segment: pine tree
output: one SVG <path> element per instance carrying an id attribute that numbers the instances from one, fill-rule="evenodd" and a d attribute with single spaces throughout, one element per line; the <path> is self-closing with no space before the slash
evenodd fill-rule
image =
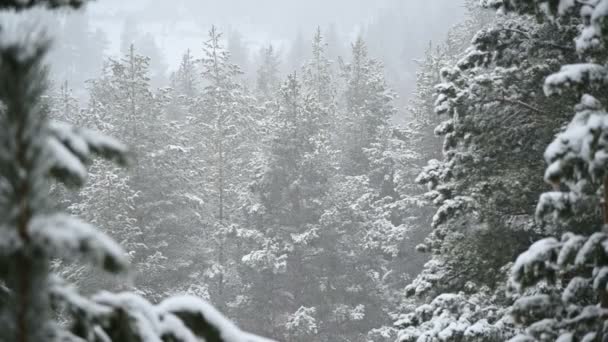
<path id="1" fill-rule="evenodd" d="M 168 89 L 167 105 L 165 109 L 166 117 L 170 119 L 183 121 L 188 117 L 196 102 L 196 99 L 200 91 L 199 72 L 196 61 L 192 55 L 191 51 L 188 49 L 182 57 L 178 70 L 172 73 L 170 79 L 170 89 Z"/>
<path id="2" fill-rule="evenodd" d="M 310 59 L 304 66 L 302 72 L 302 81 L 306 91 L 311 96 L 328 111 L 333 111 L 335 96 L 335 86 L 333 81 L 331 63 L 327 56 L 327 45 L 321 32 L 320 26 L 318 27 L 312 41 L 312 55 Z M 333 113 L 328 113 L 328 115 L 333 115 Z"/>
<path id="3" fill-rule="evenodd" d="M 148 116 L 151 114 L 150 106 L 152 98 L 152 94 L 150 90 L 150 79 L 148 75 L 150 58 L 137 54 L 134 44 L 131 44 L 126 54 L 119 60 L 111 60 L 110 65 L 112 76 L 112 85 L 116 91 L 115 95 L 114 109 L 125 116 L 121 125 L 122 129 L 123 140 L 132 145 L 136 152 L 142 141 L 142 137 L 143 130 L 141 126 L 141 122 L 148 122 L 153 118 Z"/>
<path id="4" fill-rule="evenodd" d="M 523 248 L 522 242 L 534 236 L 533 204 L 535 195 L 542 191 L 543 183 L 531 176 L 543 168 L 536 157 L 561 123 L 555 118 L 567 116 L 561 101 L 546 101 L 535 89 L 538 83 L 554 69 L 561 58 L 574 58 L 573 54 L 561 48 L 568 36 L 556 36 L 557 28 L 548 23 L 540 25 L 524 18 L 503 18 L 477 33 L 470 48 L 454 67 L 442 69 L 443 83 L 438 86 L 436 113 L 449 117 L 435 129 L 436 134 L 444 136 L 444 161 L 432 160 L 419 177 L 420 182 L 430 187 L 429 199 L 439 207 L 432 221 L 433 231 L 421 249 L 431 251 L 434 256 L 429 268 L 408 289 L 420 293 L 440 285 L 439 291 L 459 291 L 469 279 L 475 279 L 481 284 L 495 287 L 504 276 L 498 271 Z M 501 238 L 503 250 L 487 242 Z"/>
<path id="5" fill-rule="evenodd" d="M 228 237 L 237 222 L 237 199 L 247 175 L 246 169 L 256 137 L 255 112 L 252 105 L 252 98 L 247 95 L 237 80 L 241 72 L 238 66 L 232 64 L 230 54 L 222 47 L 221 34 L 213 26 L 209 33 L 209 39 L 205 42 L 202 61 L 202 77 L 207 86 L 203 89 L 199 102 L 200 117 L 196 120 L 197 134 L 201 139 L 202 158 L 210 167 L 206 175 L 208 184 L 212 185 L 208 191 L 209 201 L 216 207 L 212 210 L 214 218 L 210 223 L 216 244 L 214 251 L 216 260 L 206 273 L 215 280 L 214 297 L 222 306 L 227 300 L 226 288 L 228 281 L 228 264 L 232 262 L 230 255 L 231 248 Z"/>
<path id="6" fill-rule="evenodd" d="M 188 99 L 193 99 L 198 94 L 198 90 L 199 85 L 197 71 L 196 62 L 189 49 L 188 49 L 182 57 L 179 68 L 172 76 L 172 86 L 179 96 L 184 96 Z"/>
<path id="7" fill-rule="evenodd" d="M 2 131 L 1 172 L 0 178 L 9 186 L 3 188 L 1 196 L 3 204 L 2 242 L 4 246 L 1 259 L 2 279 L 8 291 L 6 301 L 0 308 L 0 318 L 3 328 L 0 336 L 2 340 L 23 342 L 55 340 L 68 333 L 51 321 L 49 299 L 54 289 L 55 280 L 49 272 L 50 259 L 60 257 L 71 260 L 83 258 L 108 271 L 116 272 L 127 268 L 127 259 L 116 244 L 87 224 L 67 215 L 50 211 L 48 193 L 48 177 L 52 176 L 59 181 L 69 185 L 78 186 L 83 184 L 86 178 L 85 164 L 94 153 L 124 163 L 126 151 L 122 144 L 91 131 L 77 129 L 67 124 L 49 121 L 41 102 L 46 86 L 46 73 L 42 62 L 49 45 L 48 40 L 42 32 L 32 32 L 30 27 L 19 26 L 10 20 L 16 20 L 4 15 L 0 56 L 0 71 L 2 82 L 0 89 Z"/>
<path id="8" fill-rule="evenodd" d="M 588 213 L 550 228 L 535 219 L 534 203 L 544 186 L 535 175 L 544 167 L 536 158 L 570 115 L 565 104 L 574 97 L 564 92 L 560 98 L 547 99 L 538 90 L 544 79 L 565 63 L 572 63 L 578 58 L 574 50 L 567 45 L 574 37 L 574 23 L 547 21 L 537 22 L 526 16 L 505 16 L 488 23 L 487 14 L 475 9 L 473 15 L 461 29 L 477 31 L 472 42 L 473 46 L 451 63 L 455 65 L 441 70 L 442 82 L 437 88 L 436 112 L 441 115 L 449 115 L 448 120 L 438 126 L 435 133 L 444 137 L 444 161 L 432 160 L 418 179 L 432 190 L 428 196 L 439 208 L 433 219 L 434 230 L 420 249 L 432 252 L 431 258 L 420 275 L 405 289 L 408 295 L 419 294 L 427 304 L 403 306 L 405 313 L 398 322 L 400 340 L 444 338 L 456 341 L 501 341 L 509 339 L 522 330 L 516 323 L 519 316 L 530 324 L 531 335 L 540 340 L 554 340 L 558 337 L 551 331 L 552 322 L 541 319 L 551 316 L 555 307 L 552 295 L 559 291 L 559 284 L 542 283 L 519 294 L 505 291 L 510 261 L 540 235 L 557 235 L 566 225 L 579 232 L 587 230 L 584 222 L 590 222 Z M 449 303 L 449 308 L 438 307 L 436 300 L 451 296 L 473 302 L 464 311 L 460 308 L 461 299 Z M 471 33 L 454 33 L 465 38 Z M 488 296 L 477 296 L 478 291 L 485 292 Z M 474 316 L 479 312 L 489 312 L 484 316 Z M 520 337 L 513 340 L 537 340 Z M 456 51 L 451 44 L 446 51 Z M 530 294 L 534 300 L 525 300 Z"/>
<path id="9" fill-rule="evenodd" d="M 259 201 L 257 212 L 258 228 L 263 237 L 256 248 L 242 260 L 253 260 L 263 255 L 269 260 L 276 260 L 263 268 L 277 286 L 269 289 L 265 286 L 265 282 L 252 284 L 253 297 L 275 297 L 267 310 L 276 310 L 290 301 L 290 297 L 300 297 L 298 302 L 303 303 L 311 294 L 307 279 L 311 279 L 314 266 L 305 267 L 304 259 L 314 250 L 307 244 L 318 237 L 318 224 L 322 210 L 322 206 L 332 168 L 332 152 L 330 148 L 326 129 L 319 117 L 323 113 L 318 103 L 313 98 L 304 95 L 301 84 L 294 74 L 289 76 L 281 91 L 277 111 L 273 118 L 270 135 L 269 151 L 253 186 L 254 192 Z M 279 322 L 270 322 L 266 329 L 275 336 L 287 334 L 286 330 L 273 331 Z M 299 308 L 290 306 L 294 313 Z M 280 314 L 276 313 L 272 315 L 279 318 Z M 285 266 L 277 268 L 283 262 Z"/>
<path id="10" fill-rule="evenodd" d="M 53 119 L 58 119 L 75 124 L 79 124 L 81 119 L 80 106 L 77 99 L 75 98 L 72 90 L 67 80 L 60 84 L 59 88 L 52 91 L 49 95 L 49 106 L 50 114 Z"/>
<path id="11" fill-rule="evenodd" d="M 370 165 L 364 151 L 372 146 L 383 133 L 395 112 L 393 105 L 392 107 L 393 94 L 387 86 L 383 74 L 381 64 L 376 60 L 370 58 L 365 42 L 360 36 L 352 46 L 352 59 L 350 63 L 341 65 L 341 75 L 345 84 L 345 90 L 343 95 L 344 107 L 341 120 L 344 125 L 341 129 L 342 152 L 344 157 L 343 166 L 347 174 L 364 174 L 369 171 Z"/>
<path id="12" fill-rule="evenodd" d="M 329 62 L 326 57 L 322 37 L 318 31 L 313 44 L 314 55 L 304 66 L 302 81 L 291 74 L 283 87 L 277 104 L 268 123 L 269 136 L 253 188 L 256 200 L 249 204 L 256 231 L 252 252 L 242 258 L 250 268 L 265 275 L 268 279 L 260 283 L 252 280 L 249 298 L 272 298 L 271 304 L 254 302 L 253 310 L 271 313 L 275 319 L 265 323 L 264 334 L 294 339 L 314 338 L 323 341 L 330 341 L 339 336 L 352 340 L 364 340 L 368 331 L 381 324 L 388 316 L 381 303 L 386 300 L 383 275 L 390 273 L 388 259 L 383 257 L 382 245 L 386 243 L 387 255 L 392 255 L 394 248 L 400 249 L 404 238 L 405 226 L 396 225 L 385 213 L 389 203 L 378 201 L 379 191 L 370 181 L 367 174 L 352 176 L 340 174 L 338 167 L 338 153 L 335 149 L 332 129 L 336 129 L 335 83 L 331 79 Z M 391 144 L 375 145 L 365 152 L 378 164 L 386 162 L 383 147 Z M 383 136 L 387 131 L 377 131 L 376 141 L 387 141 L 392 138 Z M 276 285 L 272 288 L 263 285 L 269 281 Z M 286 314 L 287 321 L 280 322 Z M 249 279 L 246 272 L 242 279 Z"/>
<path id="13" fill-rule="evenodd" d="M 263 99 L 271 99 L 278 90 L 280 81 L 279 77 L 280 67 L 280 60 L 273 46 L 269 44 L 269 46 L 260 50 L 260 64 L 257 71 L 257 91 Z"/>
<path id="14" fill-rule="evenodd" d="M 331 341 L 339 336 L 353 341 L 365 340 L 367 333 L 388 319 L 387 301 L 396 306 L 393 296 L 404 281 L 399 275 L 391 275 L 402 262 L 403 251 L 407 249 L 406 237 L 413 224 L 411 210 L 421 202 L 407 194 L 407 178 L 413 178 L 407 165 L 415 156 L 405 145 L 412 139 L 405 130 L 390 127 L 389 119 L 394 111 L 391 102 L 391 93 L 384 82 L 381 65 L 366 56 L 361 58 L 363 80 L 355 86 L 357 95 L 348 99 L 363 105 L 369 102 L 370 106 L 362 109 L 357 118 L 360 127 L 375 120 L 377 126 L 369 130 L 369 142 L 366 146 L 357 141 L 368 166 L 366 170 L 339 169 L 339 153 L 335 146 L 346 146 L 353 140 L 341 141 L 347 130 L 338 119 L 337 87 L 321 32 L 317 30 L 312 47 L 312 57 L 303 65 L 301 81 L 295 74 L 289 76 L 282 88 L 277 101 L 268 103 L 263 128 L 267 134 L 255 163 L 257 172 L 251 187 L 254 195 L 247 198 L 244 207 L 251 228 L 236 233 L 248 236 L 243 244 L 252 250 L 242 258 L 241 279 L 247 286 L 241 311 L 245 326 L 257 326 L 264 334 L 291 339 L 314 338 L 321 341 Z M 271 319 L 260 323 L 250 319 L 249 312 L 265 312 Z M 355 79 L 354 73 L 347 75 L 346 80 Z M 378 107 L 384 118 L 378 120 Z M 350 72 L 350 66 L 343 67 Z"/>
<path id="15" fill-rule="evenodd" d="M 107 167 L 99 163 L 92 164 L 91 183 L 81 191 L 77 200 L 68 206 L 71 212 L 82 216 L 93 222 L 103 222 L 105 231 L 120 242 L 127 250 L 134 265 L 135 275 L 147 275 L 137 279 L 135 283 L 136 288 L 152 297 L 162 295 L 164 291 L 165 282 L 160 282 L 153 276 L 161 274 L 167 261 L 163 253 L 167 250 L 167 241 L 169 233 L 164 230 L 162 221 L 159 217 L 159 213 L 166 205 L 158 194 L 171 187 L 170 174 L 171 166 L 149 156 L 167 148 L 164 144 L 172 140 L 162 136 L 170 131 L 165 129 L 162 117 L 161 96 L 154 97 L 149 88 L 148 67 L 148 58 L 139 55 L 132 46 L 128 54 L 119 60 L 110 60 L 101 78 L 90 81 L 90 98 L 89 105 L 82 115 L 83 122 L 108 134 L 122 135 L 126 141 L 130 142 L 138 157 L 131 170 L 125 171 L 117 168 Z M 123 284 L 115 282 L 109 283 L 93 274 L 88 274 L 83 281 L 92 288 L 124 288 Z"/>
<path id="16" fill-rule="evenodd" d="M 558 228 L 565 223 L 569 230 L 560 239 L 549 237 L 536 242 L 517 258 L 511 270 L 510 285 L 521 292 L 521 297 L 513 304 L 512 313 L 515 318 L 525 329 L 524 333 L 513 338 L 512 341 L 534 341 L 542 339 L 550 339 L 558 341 L 577 340 L 584 341 L 605 340 L 608 335 L 605 322 L 608 299 L 606 292 L 606 251 L 603 245 L 606 238 L 606 225 L 608 221 L 606 161 L 606 124 L 608 116 L 602 104 L 607 100 L 604 91 L 606 76 L 605 44 L 607 36 L 602 28 L 607 15 L 604 2 L 591 3 L 530 1 L 525 3 L 510 1 L 485 1 L 485 5 L 499 7 L 504 11 L 516 13 L 520 16 L 535 15 L 540 22 L 559 22 L 566 32 L 576 34 L 575 46 L 579 59 L 575 65 L 563 58 L 559 60 L 562 64 L 560 70 L 545 78 L 543 87 L 545 94 L 553 98 L 568 99 L 580 96 L 580 102 L 575 108 L 576 113 L 568 125 L 562 129 L 546 149 L 544 156 L 548 165 L 545 172 L 545 181 L 553 186 L 554 190 L 541 195 L 536 211 L 537 219 Z M 550 291 L 530 294 L 522 291 L 543 282 L 548 283 Z M 604 217 L 600 219 L 598 204 L 602 204 Z M 569 37 L 558 30 L 559 35 Z"/>

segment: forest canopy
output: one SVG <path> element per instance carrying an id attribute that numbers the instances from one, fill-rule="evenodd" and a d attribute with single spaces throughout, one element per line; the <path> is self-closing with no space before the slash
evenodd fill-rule
<path id="1" fill-rule="evenodd" d="M 84 0 L 0 0 L 0 331 L 0 341 L 33 342 L 240 342 L 301 341 L 394 342 L 605 341 L 608 337 L 608 117 L 605 107 L 608 75 L 608 0 L 500 0 L 464 1 L 465 16 L 437 44 L 396 32 L 399 17 L 383 12 L 348 39 L 335 25 L 298 33 L 288 48 L 268 41 L 252 54 L 244 33 L 209 25 L 197 44 L 186 49 L 172 68 L 154 34 L 142 32 L 134 18 L 124 20 L 117 55 L 106 54 L 106 34 L 83 15 L 90 4 Z M 414 64 L 397 62 L 421 51 Z M 437 19 L 451 10 L 437 5 Z"/>

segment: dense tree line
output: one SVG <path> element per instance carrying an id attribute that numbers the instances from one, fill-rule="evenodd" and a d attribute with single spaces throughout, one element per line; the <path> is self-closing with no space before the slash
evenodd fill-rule
<path id="1" fill-rule="evenodd" d="M 330 60 L 330 47 L 321 29 L 311 38 L 310 54 L 286 77 L 281 71 L 280 59 L 271 45 L 263 50 L 254 89 L 250 87 L 232 53 L 236 48 L 214 26 L 199 47 L 186 51 L 179 66 L 170 79 L 170 87 L 153 89 L 150 71 L 153 61 L 139 50 L 136 42 L 123 49 L 123 58 L 106 60 L 100 77 L 88 80 L 89 102 L 79 109 L 68 84 L 62 83 L 44 99 L 52 117 L 121 137 L 133 154 L 132 166 L 125 170 L 94 161 L 87 185 L 74 196 L 58 185 L 52 189 L 61 200 L 59 207 L 99 225 L 123 246 L 132 265 L 129 283 L 120 278 L 105 278 L 83 265 L 54 264 L 56 270 L 91 294 L 101 289 L 133 291 L 156 304 L 168 295 L 187 294 L 208 300 L 247 330 L 281 340 L 366 341 L 368 332 L 386 323 L 399 303 L 398 293 L 418 268 L 407 264 L 405 259 L 415 254 L 409 235 L 425 219 L 420 188 L 412 182 L 423 158 L 412 150 L 421 137 L 413 128 L 393 125 L 395 95 L 385 80 L 382 64 L 371 56 L 362 37 L 353 42 L 349 55 Z"/>
<path id="2" fill-rule="evenodd" d="M 608 2 L 485 0 L 481 5 L 467 1 L 468 19 L 451 30 L 446 43 L 429 47 L 417 75 L 417 87 L 407 107 L 409 122 L 395 126 L 396 95 L 387 82 L 383 64 L 373 57 L 363 36 L 354 40 L 347 54 L 337 37 L 318 28 L 307 47 L 302 36 L 285 67 L 271 44 L 261 51 L 256 73 L 243 74 L 245 59 L 237 32 L 227 39 L 213 26 L 199 48 L 188 49 L 165 87 L 158 88 L 153 71 L 162 63 L 126 30 L 122 58 L 104 60 L 99 77 L 87 80 L 88 102 L 81 106 L 68 83 L 57 79 L 49 88 L 43 60 L 50 45 L 43 34 L 18 34 L 31 30 L 12 27 L 15 12 L 3 20 L 0 43 L 1 196 L 0 317 L 2 339 L 21 341 L 262 341 L 232 325 L 207 300 L 246 330 L 282 341 L 604 341 L 607 310 L 607 141 L 605 24 Z M 80 7 L 81 1 L 15 1 L 1 5 L 23 12 L 35 5 Z M 81 260 L 122 276 L 107 278 Z M 94 155 L 115 161 L 116 166 L 93 159 Z M 82 296 L 67 281 L 82 288 Z M 102 233 L 76 216 L 101 228 Z"/>

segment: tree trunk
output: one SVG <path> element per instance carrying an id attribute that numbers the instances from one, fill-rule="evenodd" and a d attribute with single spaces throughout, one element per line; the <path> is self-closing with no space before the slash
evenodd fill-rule
<path id="1" fill-rule="evenodd" d="M 608 233 L 608 175 L 604 179 L 604 187 L 603 210 L 603 225 L 602 229 L 604 233 Z M 604 308 L 608 308 L 608 294 L 605 288 L 599 292 L 601 307 Z"/>
<path id="2" fill-rule="evenodd" d="M 224 223 L 224 162 L 223 139 L 223 128 L 221 114 L 218 112 L 218 136 L 219 134 L 218 143 L 218 179 L 219 207 L 219 224 L 223 229 Z M 218 306 L 221 310 L 223 307 L 224 277 L 223 268 L 218 279 L 218 289 L 219 299 Z M 224 256 L 224 238 L 220 233 L 220 240 L 218 261 L 221 268 L 225 263 Z"/>

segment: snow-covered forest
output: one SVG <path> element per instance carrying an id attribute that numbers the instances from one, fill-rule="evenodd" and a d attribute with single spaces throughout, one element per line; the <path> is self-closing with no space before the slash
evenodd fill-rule
<path id="1" fill-rule="evenodd" d="M 0 0 L 0 342 L 501 342 L 608 342 L 608 111 L 608 0 L 533 0 L 231 1 Z"/>

